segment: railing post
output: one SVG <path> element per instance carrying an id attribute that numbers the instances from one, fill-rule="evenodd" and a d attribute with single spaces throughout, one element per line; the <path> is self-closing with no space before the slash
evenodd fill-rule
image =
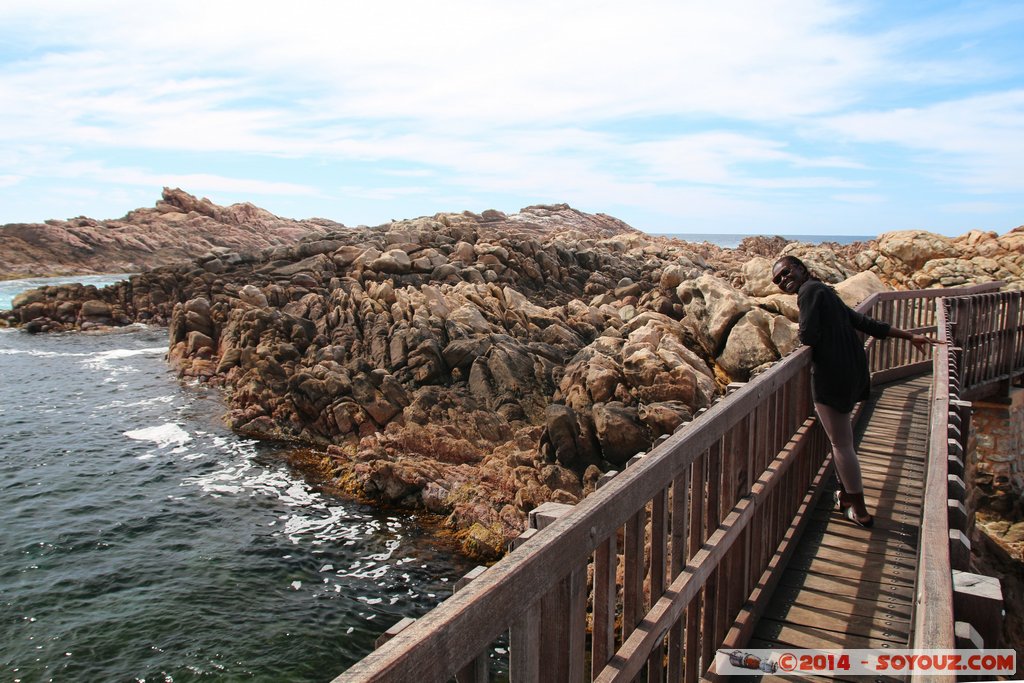
<path id="1" fill-rule="evenodd" d="M 1002 639 L 1001 635 L 1004 613 L 1001 587 L 998 579 L 962 571 L 953 570 L 954 595 L 953 593 L 954 610 L 958 620 L 970 624 L 980 635 L 986 649 L 1000 647 Z"/>
<path id="2" fill-rule="evenodd" d="M 1015 369 L 1016 341 L 1016 331 L 1012 326 L 1018 319 L 1021 300 L 1019 296 L 1009 296 L 1007 302 L 1000 339 L 1000 344 L 1003 354 L 1000 372 L 1007 378 L 1000 384 L 1000 393 L 1005 396 L 1009 394 L 1009 389 L 1012 383 L 1013 374 Z"/>
<path id="3" fill-rule="evenodd" d="M 488 653 L 484 651 L 468 664 L 456 673 L 456 683 L 485 683 L 490 680 L 489 669 L 489 658 Z M 476 566 L 455 583 L 453 592 L 458 592 L 486 571 L 486 567 Z"/>
<path id="4" fill-rule="evenodd" d="M 617 592 L 616 572 L 617 564 L 617 534 L 613 534 L 595 548 L 593 558 L 593 580 L 594 588 L 591 667 L 591 678 L 596 678 L 615 652 L 615 623 Z M 597 483 L 599 489 L 613 478 L 618 472 L 612 471 L 602 476 Z"/>
<path id="5" fill-rule="evenodd" d="M 374 647 L 379 648 L 403 631 L 406 628 L 412 625 L 416 620 L 410 617 L 404 617 L 389 628 L 375 640 Z"/>
<path id="6" fill-rule="evenodd" d="M 541 667 L 539 681 L 579 681 L 583 677 L 585 657 L 586 617 L 586 565 L 570 569 L 568 574 L 540 599 L 540 627 L 539 656 Z M 529 515 L 531 527 L 541 530 L 572 510 L 574 506 L 549 502 L 536 507 Z"/>

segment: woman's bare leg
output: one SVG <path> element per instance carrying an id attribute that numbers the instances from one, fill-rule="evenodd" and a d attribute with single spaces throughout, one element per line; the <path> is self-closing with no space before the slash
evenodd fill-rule
<path id="1" fill-rule="evenodd" d="M 863 502 L 863 486 L 860 463 L 854 445 L 853 427 L 850 414 L 841 412 L 824 404 L 815 402 L 815 409 L 832 446 L 834 461 L 842 489 L 845 493 L 844 502 L 848 501 L 853 504 L 854 510 L 859 518 L 871 518 Z"/>

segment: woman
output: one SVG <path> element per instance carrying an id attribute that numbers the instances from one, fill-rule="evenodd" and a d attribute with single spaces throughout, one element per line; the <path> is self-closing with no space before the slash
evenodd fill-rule
<path id="1" fill-rule="evenodd" d="M 800 259 L 788 255 L 778 259 L 773 268 L 773 281 L 783 292 L 798 295 L 800 341 L 812 348 L 812 394 L 815 410 L 831 443 L 840 486 L 835 495 L 835 503 L 847 518 L 863 527 L 872 527 L 873 519 L 865 505 L 859 460 L 854 447 L 853 429 L 850 414 L 856 403 L 868 398 L 870 393 L 870 377 L 865 350 L 857 331 L 879 338 L 895 337 L 909 340 L 921 352 L 939 341 L 923 335 L 911 333 L 865 316 L 847 307 L 833 289 L 812 275 Z"/>

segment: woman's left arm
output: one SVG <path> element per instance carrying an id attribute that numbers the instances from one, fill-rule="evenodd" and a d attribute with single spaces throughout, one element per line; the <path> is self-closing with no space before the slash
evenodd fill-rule
<path id="1" fill-rule="evenodd" d="M 876 320 L 847 307 L 848 314 L 851 325 L 856 329 L 868 335 L 881 339 L 887 338 L 891 334 L 892 326 L 886 323 Z"/>
<path id="2" fill-rule="evenodd" d="M 923 353 L 930 346 L 937 345 L 942 343 L 939 339 L 926 335 L 913 333 L 896 327 L 890 327 L 888 336 L 909 340 L 916 349 Z"/>
<path id="3" fill-rule="evenodd" d="M 874 319 L 848 308 L 851 324 L 860 331 L 878 338 L 894 337 L 908 340 L 919 351 L 923 353 L 931 346 L 942 343 L 936 338 L 920 334 L 916 334 Z"/>

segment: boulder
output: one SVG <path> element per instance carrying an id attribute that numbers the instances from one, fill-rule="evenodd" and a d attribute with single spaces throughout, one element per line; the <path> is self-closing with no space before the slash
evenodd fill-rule
<path id="1" fill-rule="evenodd" d="M 842 300 L 850 307 L 854 308 L 873 294 L 891 290 L 881 280 L 875 272 L 865 271 L 852 276 L 835 285 L 835 290 Z"/>
<path id="2" fill-rule="evenodd" d="M 914 271 L 920 268 L 928 261 L 940 258 L 955 258 L 960 256 L 960 250 L 952 239 L 941 235 L 919 230 L 910 230 L 884 233 L 877 238 L 875 247 L 880 255 L 900 262 L 903 270 Z"/>
<path id="3" fill-rule="evenodd" d="M 269 305 L 268 299 L 259 288 L 251 284 L 245 284 L 239 291 L 239 299 L 249 305 L 264 308 Z"/>
<path id="4" fill-rule="evenodd" d="M 772 273 L 775 261 L 759 256 L 755 256 L 742 265 L 743 284 L 742 291 L 750 297 L 767 297 L 779 293 L 779 288 L 772 280 Z"/>
<path id="5" fill-rule="evenodd" d="M 82 303 L 80 311 L 80 315 L 84 318 L 89 320 L 104 319 L 109 319 L 112 314 L 112 308 L 110 304 L 101 300 L 92 299 Z"/>
<path id="6" fill-rule="evenodd" d="M 651 442 L 652 436 L 647 426 L 640 423 L 637 409 L 623 404 L 614 400 L 613 402 L 595 404 L 593 408 L 593 419 L 596 433 L 603 458 L 614 465 L 620 467 L 636 454 L 646 450 Z"/>
<path id="7" fill-rule="evenodd" d="M 753 369 L 764 364 L 778 359 L 779 355 L 772 340 L 772 330 L 773 316 L 760 309 L 754 309 L 747 312 L 743 317 L 731 330 L 722 353 L 718 358 L 718 363 L 734 381 L 747 381 Z"/>

